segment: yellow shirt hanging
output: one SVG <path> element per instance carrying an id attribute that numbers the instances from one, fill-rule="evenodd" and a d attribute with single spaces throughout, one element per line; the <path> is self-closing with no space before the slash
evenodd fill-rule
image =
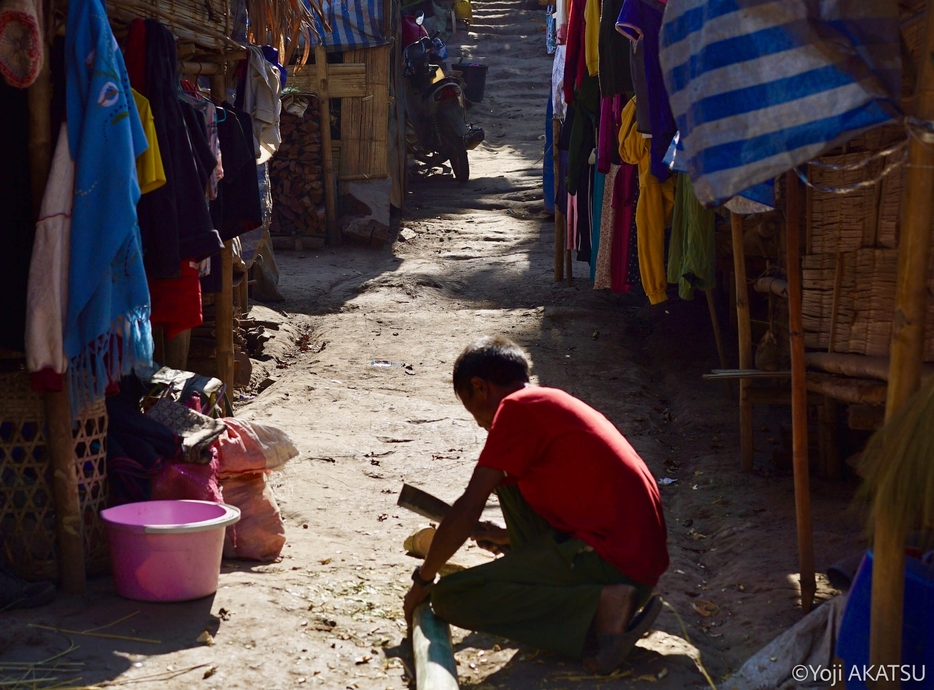
<path id="1" fill-rule="evenodd" d="M 586 0 L 584 12 L 585 27 L 584 28 L 584 46 L 585 60 L 589 75 L 594 76 L 598 75 L 599 65 L 599 37 L 601 10 L 601 0 Z"/>
<path id="2" fill-rule="evenodd" d="M 674 203 L 674 175 L 662 183 L 650 172 L 651 158 L 651 139 L 643 137 L 638 130 L 636 119 L 636 99 L 632 98 L 623 110 L 618 140 L 620 157 L 624 163 L 638 166 L 640 192 L 636 212 L 636 225 L 639 265 L 643 287 L 652 305 L 666 301 L 667 277 L 665 262 L 665 231 L 671 221 Z"/>
<path id="3" fill-rule="evenodd" d="M 135 102 L 149 146 L 145 152 L 136 159 L 138 180 L 141 193 L 145 194 L 155 190 L 167 183 L 153 117 L 149 101 L 135 90 L 132 90 Z"/>

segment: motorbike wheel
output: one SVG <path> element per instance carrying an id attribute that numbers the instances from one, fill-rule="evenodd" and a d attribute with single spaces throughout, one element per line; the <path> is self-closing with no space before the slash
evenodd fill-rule
<path id="1" fill-rule="evenodd" d="M 458 182 L 463 184 L 469 181 L 470 173 L 468 156 L 468 152 L 465 144 L 462 140 L 456 147 L 450 158 L 450 163 L 455 177 Z"/>

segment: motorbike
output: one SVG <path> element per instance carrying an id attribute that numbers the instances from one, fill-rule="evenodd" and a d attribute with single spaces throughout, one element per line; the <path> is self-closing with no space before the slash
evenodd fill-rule
<path id="1" fill-rule="evenodd" d="M 468 151 L 477 147 L 485 138 L 485 132 L 468 124 L 466 118 L 464 95 L 458 78 L 444 76 L 443 61 L 446 56 L 446 47 L 437 37 L 432 39 L 421 24 L 422 16 L 416 17 L 405 16 L 403 24 L 404 99 L 407 118 L 413 137 L 408 137 L 415 158 L 430 165 L 439 165 L 449 160 L 456 180 L 462 183 L 470 179 Z"/>

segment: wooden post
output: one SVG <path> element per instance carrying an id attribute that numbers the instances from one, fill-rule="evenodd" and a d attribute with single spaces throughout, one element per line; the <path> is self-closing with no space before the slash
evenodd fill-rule
<path id="1" fill-rule="evenodd" d="M 724 370 L 728 368 L 723 347 L 721 332 L 716 307 L 712 288 L 704 291 L 707 300 L 716 346 L 721 367 Z M 733 398 L 733 390 L 731 382 L 728 378 L 726 384 L 731 398 Z"/>
<path id="2" fill-rule="evenodd" d="M 61 590 L 69 594 L 84 595 L 86 587 L 85 561 L 83 543 L 83 522 L 81 516 L 71 411 L 66 377 L 62 392 L 45 394 L 45 406 L 56 521 L 57 555 Z M 50 170 L 52 157 L 51 134 L 51 82 L 49 62 L 46 58 L 36 80 L 27 91 L 29 114 L 29 139 L 28 144 L 31 187 L 34 217 L 38 217 Z M 46 36 L 42 18 L 39 29 L 40 36 Z M 45 48 L 47 58 L 49 49 L 47 44 Z"/>
<path id="3" fill-rule="evenodd" d="M 561 282 L 564 277 L 564 248 L 566 243 L 565 236 L 565 216 L 557 207 L 557 199 L 555 199 L 555 233 L 554 256 L 554 282 Z M 552 120 L 552 149 L 554 176 L 554 189 L 557 190 L 560 170 L 559 161 L 559 152 L 557 148 L 557 142 L 560 135 L 560 120 L 556 118 Z"/>
<path id="4" fill-rule="evenodd" d="M 232 242 L 226 241 L 221 254 L 220 268 L 221 274 L 221 291 L 215 298 L 215 330 L 217 345 L 216 357 L 217 377 L 226 385 L 228 394 L 232 396 L 234 389 L 233 296 L 232 263 Z M 217 98 L 226 99 L 226 80 L 223 70 L 211 77 L 211 93 Z"/>
<path id="5" fill-rule="evenodd" d="M 841 291 L 843 268 L 843 254 L 838 250 L 836 257 L 834 285 L 833 291 L 830 330 L 829 337 L 828 352 L 833 354 L 835 347 L 836 333 Z"/>
<path id="6" fill-rule="evenodd" d="M 412 641 L 416 670 L 416 690 L 457 690 L 458 686 L 455 660 L 448 624 L 436 617 L 427 602 L 418 606 L 413 613 L 412 632 Z"/>
<path id="7" fill-rule="evenodd" d="M 925 315 L 927 306 L 927 280 L 934 212 L 934 142 L 929 134 L 917 132 L 910 138 L 907 179 L 902 199 L 902 212 L 888 388 L 886 406 L 886 420 L 890 419 L 919 386 L 924 342 Z M 870 664 L 901 664 L 905 565 L 904 547 L 906 536 L 890 522 L 884 505 L 877 512 L 873 543 L 874 553 L 871 611 Z M 934 119 L 934 64 L 930 58 L 934 51 L 934 11 L 929 6 L 926 21 L 924 45 L 920 52 L 921 62 L 915 94 L 915 117 L 925 120 Z M 900 688 L 900 681 L 877 682 L 875 688 Z"/>
<path id="8" fill-rule="evenodd" d="M 787 270 L 792 383 L 793 458 L 797 530 L 802 610 L 806 613 L 810 612 L 816 588 L 810 506 L 807 412 L 807 390 L 802 305 L 802 281 L 800 259 L 800 191 L 798 178 L 794 172 L 787 172 L 787 193 L 785 218 L 787 234 Z"/>
<path id="9" fill-rule="evenodd" d="M 554 263 L 554 282 L 561 282 L 564 278 L 564 265 L 565 261 L 564 257 L 565 253 L 564 247 L 566 242 L 565 231 L 566 218 L 559 208 L 555 208 L 555 230 Z"/>
<path id="10" fill-rule="evenodd" d="M 739 368 L 744 371 L 753 368 L 750 313 L 745 261 L 742 216 L 731 212 L 732 243 L 734 263 L 735 305 L 739 346 Z M 752 471 L 754 455 L 752 405 L 746 394 L 750 383 L 747 379 L 740 379 L 740 425 L 741 447 L 741 467 L 743 471 Z"/>
<path id="11" fill-rule="evenodd" d="M 315 47 L 315 66 L 318 83 L 318 103 L 321 120 L 320 126 L 326 220 L 328 243 L 335 247 L 341 243 L 341 238 L 337 223 L 337 213 L 336 192 L 331 139 L 331 125 L 329 100 L 327 56 L 325 46 L 319 45 Z"/>
<path id="12" fill-rule="evenodd" d="M 45 406 L 52 471 L 55 508 L 58 563 L 61 590 L 69 594 L 84 595 L 86 588 L 85 556 L 83 542 L 83 521 L 81 515 L 72 420 L 67 382 L 62 392 L 45 394 Z"/>
<path id="13" fill-rule="evenodd" d="M 215 301 L 215 329 L 217 345 L 216 357 L 217 369 L 217 377 L 226 385 L 228 394 L 232 396 L 234 391 L 233 310 L 232 261 L 232 242 L 227 240 L 221 253 L 221 290 Z"/>
<path id="14" fill-rule="evenodd" d="M 249 281 L 249 274 L 248 272 L 244 275 L 239 287 L 239 295 L 238 304 L 241 315 L 246 316 L 249 311 L 249 287 L 248 289 Z"/>
<path id="15" fill-rule="evenodd" d="M 843 464 L 840 458 L 839 449 L 838 412 L 839 406 L 836 400 L 829 396 L 825 396 L 820 412 L 820 427 L 819 440 L 821 467 L 821 475 L 826 478 L 837 480 L 841 479 L 843 475 Z"/>
<path id="16" fill-rule="evenodd" d="M 27 90 L 27 98 L 29 123 L 28 148 L 33 211 L 34 218 L 38 218 L 51 166 L 52 155 L 51 108 L 52 93 L 50 71 L 48 60 L 45 60 L 35 81 Z"/>

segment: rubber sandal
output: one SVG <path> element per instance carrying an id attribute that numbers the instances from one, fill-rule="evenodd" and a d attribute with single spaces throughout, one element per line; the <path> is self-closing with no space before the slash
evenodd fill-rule
<path id="1" fill-rule="evenodd" d="M 621 634 L 597 634 L 599 650 L 594 659 L 597 666 L 597 673 L 603 675 L 609 674 L 616 670 L 626 659 L 642 636 L 649 631 L 657 618 L 662 608 L 662 602 L 660 597 L 656 595 L 651 597 L 642 609 L 632 619 L 627 627 L 626 632 Z"/>

